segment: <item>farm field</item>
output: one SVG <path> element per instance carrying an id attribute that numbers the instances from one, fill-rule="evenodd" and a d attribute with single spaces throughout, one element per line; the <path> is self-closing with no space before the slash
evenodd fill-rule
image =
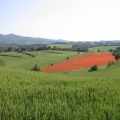
<path id="1" fill-rule="evenodd" d="M 11 52 L 7 53 L 0 53 L 0 54 L 16 56 L 22 56 L 20 57 L 0 56 L 0 60 L 1 59 L 5 60 L 7 66 L 1 66 L 0 69 L 0 120 L 72 120 L 70 119 L 77 120 L 119 120 L 120 116 L 120 73 L 119 75 L 120 67 L 120 62 L 116 62 L 115 65 L 108 67 L 109 68 L 104 67 L 100 67 L 98 71 L 92 72 L 88 72 L 88 69 L 80 71 L 66 72 L 61 72 L 51 73 L 30 71 L 25 69 L 26 67 L 28 68 L 32 67 L 35 63 L 39 63 L 42 67 L 48 66 L 53 60 L 55 63 L 65 60 L 67 56 L 73 57 L 77 57 L 78 53 L 77 52 L 49 51 L 42 51 L 38 52 L 29 52 L 37 57 L 33 58 L 27 55 L 20 53 Z M 81 54 L 78 56 L 86 56 L 85 54 Z M 13 67 L 16 66 L 16 69 Z M 26 61 L 24 64 L 24 60 Z"/>
<path id="2" fill-rule="evenodd" d="M 108 52 L 110 50 L 108 49 L 113 49 L 113 50 L 117 47 L 119 46 L 101 46 L 99 47 L 95 47 L 89 48 L 89 51 L 97 52 L 99 48 L 100 50 L 101 51 Z"/>
<path id="3" fill-rule="evenodd" d="M 73 70 L 82 69 L 89 68 L 94 65 L 97 64 L 98 66 L 102 66 L 107 65 L 108 62 L 112 60 L 113 61 L 115 61 L 115 59 L 113 55 L 111 54 L 113 53 L 105 52 L 90 52 L 86 53 L 83 53 L 69 60 L 66 60 L 62 62 L 56 64 L 52 66 L 47 66 L 49 67 L 42 68 L 42 71 L 47 72 L 61 72 Z"/>
<path id="4" fill-rule="evenodd" d="M 46 51 L 45 50 L 43 51 L 30 52 L 26 52 L 24 53 L 29 53 L 35 56 L 34 58 L 30 56 L 20 53 L 14 52 L 4 52 L 0 53 L 0 59 L 2 59 L 6 62 L 6 66 L 4 66 L 8 68 L 23 69 L 27 69 L 25 68 L 29 69 L 32 68 L 36 63 L 39 67 L 40 65 L 40 68 L 51 65 L 51 63 L 55 64 L 66 59 L 69 56 L 71 58 L 78 55 L 78 53 L 77 52 L 61 51 L 57 51 L 53 50 L 55 51 L 50 50 Z M 8 55 L 9 56 L 4 56 L 4 55 Z M 15 56 L 16 57 L 11 57 L 11 56 Z"/>
<path id="5" fill-rule="evenodd" d="M 72 48 L 72 44 L 52 44 L 48 46 L 51 46 L 53 48 L 55 46 L 61 48 Z"/>
<path id="6" fill-rule="evenodd" d="M 75 72 L 63 73 L 51 73 L 35 72 L 22 70 L 18 70 L 6 68 L 0 68 L 0 106 L 0 120 L 7 120 L 9 119 L 14 120 L 41 120 L 47 120 L 45 119 L 54 120 L 58 119 L 60 120 L 73 119 L 78 120 L 78 119 L 82 120 L 86 120 L 90 119 L 95 120 L 99 120 L 103 119 L 104 120 L 108 119 L 113 120 L 119 120 L 120 116 L 119 111 L 120 111 L 120 107 L 119 103 L 120 99 L 120 87 L 119 89 L 120 81 L 119 73 L 120 69 L 120 63 L 116 63 L 116 65 L 106 69 L 95 72 L 80 71 Z"/>

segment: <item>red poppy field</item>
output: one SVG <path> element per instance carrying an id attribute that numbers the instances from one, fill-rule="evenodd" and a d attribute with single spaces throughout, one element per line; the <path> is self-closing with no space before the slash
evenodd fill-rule
<path id="1" fill-rule="evenodd" d="M 89 68 L 94 65 L 97 64 L 99 66 L 107 65 L 110 60 L 115 61 L 115 59 L 113 55 L 111 54 L 113 53 L 105 52 L 87 52 L 89 53 L 84 53 L 77 56 L 71 59 L 67 60 L 64 61 L 56 64 L 55 65 L 42 68 L 42 71 L 47 72 L 62 72 L 74 70 L 79 69 Z"/>

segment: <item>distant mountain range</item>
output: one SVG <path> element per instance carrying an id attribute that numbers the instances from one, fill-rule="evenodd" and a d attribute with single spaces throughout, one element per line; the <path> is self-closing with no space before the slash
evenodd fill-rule
<path id="1" fill-rule="evenodd" d="M 6 35 L 0 34 L 0 46 L 5 46 L 3 45 L 8 46 L 12 45 L 10 46 L 22 45 L 37 44 L 47 44 L 59 42 L 68 42 L 65 40 L 59 40 L 61 39 L 57 40 L 52 39 L 40 38 L 28 37 L 18 36 L 20 35 L 10 34 Z"/>

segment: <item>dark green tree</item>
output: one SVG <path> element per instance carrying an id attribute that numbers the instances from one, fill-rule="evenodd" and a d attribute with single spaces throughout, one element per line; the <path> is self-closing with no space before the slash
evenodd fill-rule
<path id="1" fill-rule="evenodd" d="M 115 60 L 119 60 L 120 58 L 120 53 L 116 53 L 115 56 Z"/>
<path id="2" fill-rule="evenodd" d="M 13 48 L 12 47 L 8 47 L 7 51 L 9 52 L 13 50 Z"/>
<path id="3" fill-rule="evenodd" d="M 100 49 L 98 49 L 98 52 L 100 52 Z"/>
<path id="4" fill-rule="evenodd" d="M 68 60 L 70 58 L 68 57 L 65 59 Z"/>
<path id="5" fill-rule="evenodd" d="M 53 50 L 57 50 L 57 47 L 55 46 L 51 49 Z"/>

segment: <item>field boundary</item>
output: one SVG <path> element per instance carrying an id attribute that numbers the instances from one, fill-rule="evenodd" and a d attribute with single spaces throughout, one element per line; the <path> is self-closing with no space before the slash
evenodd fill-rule
<path id="1" fill-rule="evenodd" d="M 11 57 L 22 58 L 21 56 L 17 56 L 11 55 L 0 55 L 0 56 Z"/>

